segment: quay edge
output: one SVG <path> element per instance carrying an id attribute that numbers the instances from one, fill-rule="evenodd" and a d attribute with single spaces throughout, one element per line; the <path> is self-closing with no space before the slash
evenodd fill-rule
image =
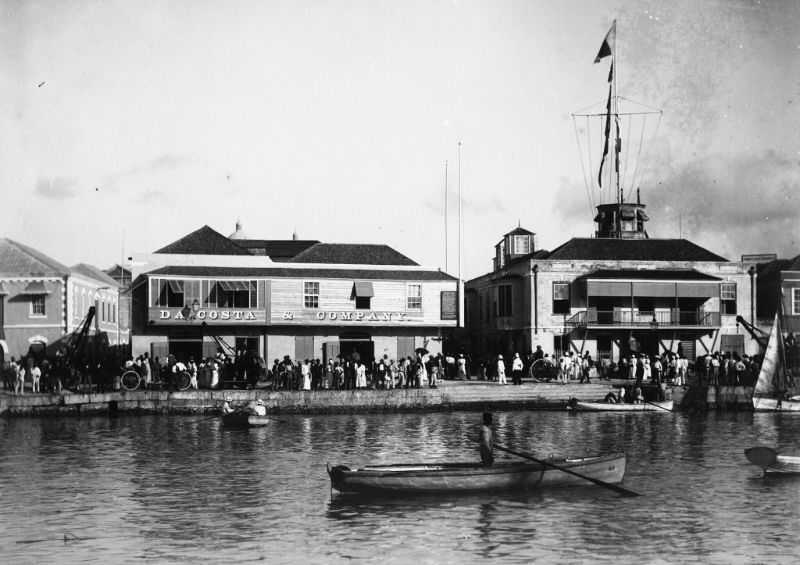
<path id="1" fill-rule="evenodd" d="M 494 383 L 472 382 L 445 382 L 438 389 L 368 390 L 274 391 L 265 389 L 247 390 L 200 390 L 179 392 L 151 391 L 15 395 L 0 391 L 0 417 L 121 414 L 215 414 L 226 397 L 230 397 L 236 406 L 262 399 L 270 413 L 292 414 L 379 413 L 459 410 L 563 410 L 571 397 L 586 401 L 597 401 L 619 385 L 609 384 L 580 385 L 531 384 L 500 386 Z M 711 410 L 752 410 L 752 387 L 732 386 L 716 387 L 690 385 L 669 387 L 678 410 L 692 412 Z"/>

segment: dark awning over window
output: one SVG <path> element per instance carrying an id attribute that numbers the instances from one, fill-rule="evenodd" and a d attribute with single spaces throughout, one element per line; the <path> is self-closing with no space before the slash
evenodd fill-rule
<path id="1" fill-rule="evenodd" d="M 217 284 L 221 290 L 226 291 L 250 291 L 250 285 L 249 281 L 236 281 L 224 280 L 222 281 L 218 281 Z"/>
<path id="2" fill-rule="evenodd" d="M 28 295 L 35 295 L 50 294 L 50 292 L 45 286 L 43 281 L 33 281 L 27 285 L 27 287 L 19 294 Z"/>
<path id="3" fill-rule="evenodd" d="M 719 296 L 719 284 L 690 283 L 679 284 L 677 289 L 678 293 L 678 297 L 685 298 L 710 298 Z"/>
<path id="4" fill-rule="evenodd" d="M 168 280 L 167 282 L 170 290 L 174 293 L 183 293 L 183 281 L 177 280 Z"/>
<path id="5" fill-rule="evenodd" d="M 363 298 L 369 298 L 374 297 L 374 292 L 373 287 L 371 281 L 354 281 L 353 295 L 354 297 Z"/>

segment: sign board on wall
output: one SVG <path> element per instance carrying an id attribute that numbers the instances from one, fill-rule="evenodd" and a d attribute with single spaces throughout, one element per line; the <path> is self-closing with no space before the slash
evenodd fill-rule
<path id="1" fill-rule="evenodd" d="M 206 323 L 207 325 L 218 324 L 266 324 L 265 310 L 228 308 L 201 308 L 196 311 L 188 307 L 180 308 L 173 308 L 157 307 L 148 309 L 148 320 L 153 323 L 174 324 L 181 324 L 186 325 Z"/>
<path id="2" fill-rule="evenodd" d="M 441 291 L 440 302 L 441 320 L 458 320 L 458 310 L 457 291 Z"/>

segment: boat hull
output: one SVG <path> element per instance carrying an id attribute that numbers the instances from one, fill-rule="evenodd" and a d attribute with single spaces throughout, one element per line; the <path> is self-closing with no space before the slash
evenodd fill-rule
<path id="1" fill-rule="evenodd" d="M 259 427 L 268 425 L 270 421 L 269 417 L 242 413 L 237 413 L 233 414 L 224 414 L 222 417 L 222 424 L 227 427 L 240 428 Z"/>
<path id="2" fill-rule="evenodd" d="M 540 463 L 496 463 L 490 467 L 476 463 L 376 465 L 354 470 L 341 466 L 328 469 L 332 487 L 341 493 L 406 494 L 485 492 L 490 491 L 518 491 L 550 487 L 591 484 L 584 479 Z M 624 478 L 626 459 L 624 452 L 602 456 L 568 459 L 558 459 L 546 460 L 553 464 L 588 477 L 609 483 L 619 483 Z"/>
<path id="3" fill-rule="evenodd" d="M 791 412 L 800 412 L 800 400 L 787 400 L 765 397 L 758 397 L 754 396 L 752 399 L 753 405 L 755 411 L 768 411 Z"/>
<path id="4" fill-rule="evenodd" d="M 580 401 L 576 400 L 568 405 L 568 409 L 580 411 L 609 411 L 632 412 L 671 412 L 675 403 L 672 400 L 666 401 L 643 403 L 638 404 L 628 403 L 590 402 Z"/>

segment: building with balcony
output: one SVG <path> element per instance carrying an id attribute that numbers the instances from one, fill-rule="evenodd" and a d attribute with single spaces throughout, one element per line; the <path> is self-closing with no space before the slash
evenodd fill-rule
<path id="1" fill-rule="evenodd" d="M 534 234 L 521 228 L 513 229 L 496 245 L 493 271 L 465 283 L 465 303 L 468 349 L 475 355 L 527 353 L 539 345 L 547 352 L 589 352 L 596 358 L 607 354 L 613 361 L 631 352 L 658 354 L 678 351 L 690 359 L 709 351 L 757 352 L 758 346 L 736 322 L 736 314 L 749 312 L 753 280 L 744 263 L 732 262 L 685 239 L 650 239 L 643 227 L 648 218 L 641 203 L 598 205 L 596 238 L 573 238 L 551 251 L 536 249 Z"/>
<path id="2" fill-rule="evenodd" d="M 386 355 L 392 359 L 414 355 L 415 348 L 424 347 L 434 353 L 442 350 L 442 342 L 457 324 L 457 280 L 435 268 L 424 267 L 386 245 L 362 244 L 332 244 L 309 240 L 254 240 L 246 237 L 240 223 L 229 238 L 206 226 L 155 252 L 132 256 L 132 351 L 135 356 L 148 350 L 153 358 L 172 354 L 182 359 L 208 357 L 221 349 L 227 353 L 249 349 L 270 362 L 288 355 L 294 359 L 333 359 L 358 353 L 363 361 Z"/>
<path id="3" fill-rule="evenodd" d="M 115 281 L 91 265 L 81 264 L 68 267 L 32 248 L 7 238 L 0 238 L 0 353 L 18 358 L 31 352 L 37 355 L 54 352 L 68 335 L 82 324 L 91 306 L 95 306 L 97 314 L 91 326 L 91 333 L 104 332 L 112 345 L 127 339 L 127 334 L 121 334 L 118 322 L 119 287 Z"/>

